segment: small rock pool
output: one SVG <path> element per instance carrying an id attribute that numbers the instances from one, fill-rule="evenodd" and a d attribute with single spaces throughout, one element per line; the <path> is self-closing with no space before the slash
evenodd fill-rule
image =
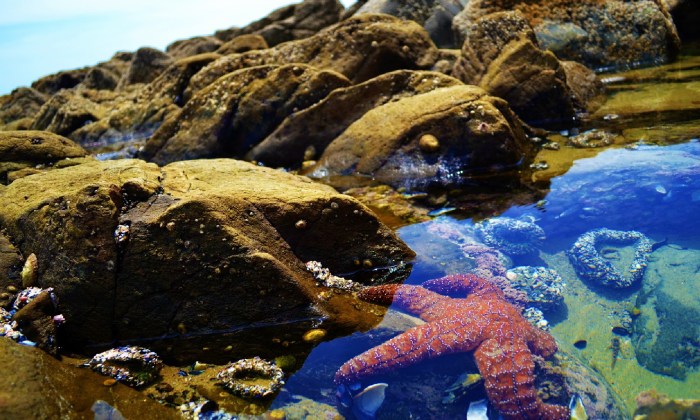
<path id="1" fill-rule="evenodd" d="M 572 392 L 580 395 L 590 418 L 631 418 L 635 410 L 696 410 L 700 396 L 700 204 L 700 57 L 691 54 L 671 65 L 604 76 L 610 96 L 604 106 L 577 129 L 550 134 L 546 140 L 559 145 L 542 151 L 537 160 L 547 163 L 531 176 L 540 193 L 527 203 L 492 206 L 502 211 L 479 211 L 477 216 L 451 209 L 449 201 L 430 221 L 398 227 L 399 236 L 418 254 L 407 284 L 416 285 L 447 274 L 470 272 L 496 274 L 528 295 L 529 320 L 554 335 L 560 349 L 554 361 L 535 360 L 539 397 L 554 404 L 567 404 Z M 356 394 L 372 384 L 386 383 L 385 400 L 376 413 L 377 418 L 462 418 L 485 397 L 483 381 L 471 354 L 459 353 L 397 367 L 364 381 L 348 394 Z M 319 344 L 289 381 L 267 411 L 270 416 L 334 418 L 337 398 L 334 374 L 345 361 L 425 321 L 398 310 L 391 310 L 377 328 Z M 366 411 L 348 408 L 343 415 L 363 417 Z M 485 259 L 483 248 L 497 250 Z M 683 406 L 671 400 L 694 400 Z M 608 139 L 604 146 L 589 140 Z"/>

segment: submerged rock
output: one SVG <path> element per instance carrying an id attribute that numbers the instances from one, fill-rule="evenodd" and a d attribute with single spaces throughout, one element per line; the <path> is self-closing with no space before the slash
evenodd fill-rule
<path id="1" fill-rule="evenodd" d="M 648 258 L 652 251 L 652 242 L 642 233 L 635 231 L 617 231 L 604 228 L 588 231 L 580 237 L 568 252 L 569 258 L 579 277 L 600 285 L 615 288 L 625 288 L 639 282 L 644 276 L 648 262 Z M 622 272 L 609 261 L 607 255 L 599 250 L 604 244 L 615 245 L 634 245 L 634 256 L 628 267 Z"/>
<path id="2" fill-rule="evenodd" d="M 700 296 L 697 286 L 698 276 L 696 262 L 699 254 L 696 250 L 677 249 L 670 247 L 664 247 L 655 251 L 659 257 L 646 275 L 644 283 L 635 303 L 637 311 L 632 324 L 632 341 L 638 362 L 647 369 L 657 373 L 670 376 L 678 380 L 684 380 L 688 374 L 700 368 L 700 311 L 697 306 Z"/>
<path id="3" fill-rule="evenodd" d="M 663 419 L 675 420 L 700 418 L 700 400 L 696 399 L 673 399 L 652 389 L 648 391 L 644 391 L 637 396 L 637 408 L 634 413 L 634 420 L 640 420 Z"/>
<path id="4" fill-rule="evenodd" d="M 506 254 L 514 256 L 531 255 L 539 253 L 539 247 L 543 244 L 545 237 L 545 231 L 532 220 L 522 220 L 505 217 L 499 217 L 487 220 L 475 225 L 475 231 L 479 238 L 487 245 L 493 247 Z"/>
<path id="5" fill-rule="evenodd" d="M 207 358 L 230 359 L 234 354 L 224 351 L 230 342 L 246 342 L 235 350 L 243 353 L 262 342 L 261 356 L 274 355 L 283 348 L 269 347 L 270 334 L 283 337 L 295 334 L 294 323 L 300 324 L 299 339 L 310 327 L 311 319 L 345 320 L 350 326 L 376 321 L 348 306 L 349 298 L 331 293 L 319 298 L 319 289 L 303 262 L 316 259 L 336 273 L 358 272 L 354 262 L 368 260 L 375 267 L 388 267 L 386 279 L 402 279 L 407 271 L 400 264 L 414 253 L 357 201 L 303 178 L 233 160 L 182 161 L 162 168 L 141 161 L 121 160 L 108 162 L 93 162 L 19 179 L 0 191 L 0 224 L 25 253 L 34 252 L 42 263 L 38 285 L 53 287 L 61 300 L 61 310 L 68 321 L 63 327 L 67 348 L 101 348 L 114 340 L 149 340 L 149 347 L 168 357 L 184 360 L 208 347 Z M 355 281 L 381 280 L 382 269 L 354 274 Z M 126 227 L 129 234 L 114 238 L 116 227 Z M 264 321 L 263 328 L 241 328 Z M 309 221 L 303 229 L 296 227 L 299 220 Z"/>
<path id="6" fill-rule="evenodd" d="M 118 381 L 134 387 L 140 387 L 154 381 L 157 377 L 163 365 L 159 356 L 154 352 L 146 348 L 135 346 L 126 346 L 122 347 L 116 348 L 94 355 L 86 365 L 94 371 L 104 375 L 112 377 Z"/>
<path id="7" fill-rule="evenodd" d="M 310 176 L 330 182 L 349 182 L 340 176 L 352 175 L 356 184 L 372 180 L 395 187 L 420 190 L 435 187 L 451 187 L 470 184 L 469 178 L 478 174 L 497 174 L 516 167 L 531 156 L 533 147 L 525 135 L 519 122 L 503 100 L 488 95 L 479 87 L 458 85 L 435 90 L 382 105 L 369 111 L 351 125 L 327 147 L 315 166 L 310 169 Z M 421 137 L 428 133 L 438 139 L 438 148 L 421 148 Z"/>

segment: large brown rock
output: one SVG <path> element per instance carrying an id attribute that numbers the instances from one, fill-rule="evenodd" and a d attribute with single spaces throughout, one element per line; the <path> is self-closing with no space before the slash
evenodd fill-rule
<path id="1" fill-rule="evenodd" d="M 460 59 L 455 63 L 452 73 L 466 83 L 478 85 L 491 94 L 503 98 L 521 118 L 531 124 L 539 126 L 569 126 L 579 112 L 593 110 L 600 103 L 594 100 L 603 93 L 603 88 L 593 72 L 580 65 L 563 66 L 554 54 L 539 48 L 535 34 L 520 11 L 490 13 L 476 20 L 464 42 Z"/>
<path id="2" fill-rule="evenodd" d="M 44 94 L 48 95 L 52 95 L 63 89 L 69 89 L 74 87 L 81 83 L 89 71 L 90 67 L 85 67 L 85 68 L 63 71 L 43 77 L 32 83 L 31 87 Z"/>
<path id="3" fill-rule="evenodd" d="M 49 132 L 41 131 L 0 131 L 0 159 L 3 161 L 26 161 L 34 164 L 55 162 L 62 159 L 87 156 L 87 152 L 83 148 L 66 138 Z"/>
<path id="4" fill-rule="evenodd" d="M 146 47 L 141 47 L 134 54 L 127 72 L 122 77 L 117 88 L 123 88 L 129 85 L 139 83 L 148 83 L 152 81 L 173 62 L 173 59 L 166 53 L 154 48 Z"/>
<path id="5" fill-rule="evenodd" d="M 216 50 L 216 53 L 223 55 L 235 54 L 255 50 L 265 49 L 269 47 L 263 36 L 252 34 L 238 36 L 223 44 Z"/>
<path id="6" fill-rule="evenodd" d="M 262 65 L 279 64 L 303 63 L 322 69 L 333 70 L 343 74 L 355 83 L 364 81 L 386 72 L 401 69 L 426 69 L 432 66 L 437 56 L 437 49 L 421 26 L 413 22 L 403 21 L 392 16 L 367 14 L 354 17 L 325 29 L 312 37 L 296 41 L 284 43 L 272 48 L 225 56 L 208 65 L 193 77 L 186 92 L 186 99 L 224 75 L 242 68 Z"/>
<path id="7" fill-rule="evenodd" d="M 490 13 L 515 10 L 521 12 L 534 30 L 541 47 L 555 53 L 559 59 L 576 61 L 594 69 L 658 64 L 673 59 L 678 52 L 679 38 L 670 15 L 661 0 L 636 0 L 632 1 L 614 0 L 552 0 L 535 2 L 527 0 L 472 0 L 467 3 L 463 10 L 453 21 L 455 32 L 466 37 L 474 23 L 480 18 Z"/>
<path id="8" fill-rule="evenodd" d="M 422 25 L 430 35 L 431 39 L 440 47 L 445 48 L 460 47 L 455 42 L 452 30 L 452 20 L 463 8 L 462 2 L 458 0 L 387 0 L 370 0 L 365 3 L 357 10 L 356 14 L 367 13 L 383 13 L 414 21 Z"/>
<path id="9" fill-rule="evenodd" d="M 242 28 L 233 28 L 216 32 L 214 36 L 226 42 L 237 36 L 247 34 L 254 34 L 262 36 L 269 45 L 273 46 L 283 42 L 309 37 L 326 27 L 338 22 L 345 7 L 337 0 L 305 0 L 305 1 L 280 8 L 274 11 L 267 16 Z"/>
<path id="10" fill-rule="evenodd" d="M 35 253 L 39 261 L 38 286 L 54 288 L 67 322 L 62 327 L 65 347 L 100 349 L 116 341 L 147 342 L 149 347 L 177 360 L 195 357 L 225 360 L 250 350 L 257 339 L 262 357 L 284 349 L 269 346 L 270 335 L 256 337 L 257 329 L 240 327 L 261 324 L 278 337 L 293 333 L 295 322 L 309 328 L 313 319 L 343 322 L 346 327 L 362 325 L 368 318 L 351 305 L 352 299 L 318 287 L 303 262 L 317 259 L 337 273 L 357 272 L 359 262 L 376 267 L 395 267 L 414 253 L 358 201 L 304 178 L 234 160 L 208 160 L 179 162 L 162 168 L 135 159 L 88 163 L 19 179 L 0 191 L 0 224 L 25 254 Z M 399 279 L 407 273 L 400 269 L 391 274 Z M 232 353 L 223 352 L 231 343 L 237 349 Z M 367 280 L 367 272 L 356 275 L 357 280 Z"/>
<path id="11" fill-rule="evenodd" d="M 83 148 L 68 139 L 50 132 L 40 131 L 0 131 L 0 184 L 6 184 L 11 181 L 17 171 L 39 171 L 36 166 L 43 167 L 48 166 L 65 159 L 84 157 L 88 154 Z"/>
<path id="12" fill-rule="evenodd" d="M 0 378 L 0 419 L 50 419 L 83 419 L 96 417 L 90 408 L 98 400 L 102 400 L 119 410 L 121 414 L 127 418 L 172 419 L 177 414 L 125 385 L 119 384 L 109 387 L 103 385 L 105 377 L 87 369 L 83 369 L 60 362 L 39 349 L 20 345 L 3 338 L 0 342 L 0 362 L 5 368 Z"/>
<path id="13" fill-rule="evenodd" d="M 246 159 L 257 161 L 269 166 L 299 166 L 304 160 L 313 159 L 321 155 L 326 147 L 348 127 L 368 111 L 383 104 L 444 87 L 462 84 L 458 80 L 437 72 L 401 70 L 384 74 L 363 83 L 334 90 L 326 97 L 312 106 L 294 113 L 287 118 L 269 135 L 246 155 Z"/>
<path id="14" fill-rule="evenodd" d="M 21 87 L 12 91 L 11 93 L 0 100 L 0 127 L 21 119 L 27 119 L 31 120 L 48 98 L 47 96 L 32 88 Z"/>
<path id="15" fill-rule="evenodd" d="M 243 69 L 226 75 L 195 95 L 174 118 L 170 119 L 149 139 L 140 156 L 161 164 L 180 160 L 207 157 L 242 156 L 274 130 L 288 115 L 297 110 L 306 108 L 323 98 L 334 89 L 347 86 L 350 82 L 340 74 L 332 71 L 320 70 L 301 64 L 279 66 L 271 65 Z"/>
<path id="16" fill-rule="evenodd" d="M 100 119 L 106 114 L 107 110 L 99 104 L 84 96 L 81 92 L 70 90 L 64 90 L 54 95 L 50 100 L 45 103 L 36 115 L 32 128 L 34 130 L 44 130 L 53 132 L 60 135 L 69 136 L 76 130 L 84 126 Z"/>
<path id="17" fill-rule="evenodd" d="M 176 41 L 166 47 L 166 52 L 172 57 L 176 59 L 180 59 L 200 54 L 214 52 L 224 43 L 222 41 L 212 36 L 200 36 L 189 39 Z"/>
<path id="18" fill-rule="evenodd" d="M 393 186 L 419 190 L 434 187 L 451 187 L 470 184 L 472 176 L 498 173 L 515 167 L 531 158 L 534 148 L 525 135 L 518 119 L 503 100 L 489 95 L 483 90 L 475 86 L 458 85 L 439 89 L 385 104 L 368 112 L 350 126 L 328 146 L 316 165 L 311 168 L 310 176 L 323 179 L 333 185 L 348 182 L 342 175 L 353 175 L 354 183 L 373 181 Z"/>
<path id="19" fill-rule="evenodd" d="M 185 58 L 176 61 L 166 69 L 152 82 L 132 92 L 121 91 L 119 96 L 109 103 L 103 106 L 108 109 L 103 118 L 90 124 L 84 125 L 70 134 L 71 138 L 91 149 L 95 149 L 113 144 L 120 144 L 143 141 L 155 131 L 169 115 L 178 111 L 182 101 L 182 94 L 190 79 L 194 74 L 207 64 L 219 58 L 219 54 L 209 53 Z"/>

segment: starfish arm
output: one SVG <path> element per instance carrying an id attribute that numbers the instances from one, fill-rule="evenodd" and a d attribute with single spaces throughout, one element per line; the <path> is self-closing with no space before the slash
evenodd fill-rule
<path id="1" fill-rule="evenodd" d="M 424 282 L 422 286 L 432 291 L 449 296 L 454 296 L 458 294 L 467 294 L 479 296 L 493 295 L 502 299 L 504 298 L 503 292 L 498 287 L 488 280 L 472 274 L 455 274 Z"/>
<path id="2" fill-rule="evenodd" d="M 358 294 L 359 298 L 368 302 L 386 305 L 394 304 L 399 309 L 419 316 L 425 320 L 430 321 L 430 319 L 423 318 L 423 314 L 428 314 L 432 308 L 446 300 L 445 296 L 443 296 L 419 286 L 405 285 L 390 284 L 386 285 L 367 287 L 361 290 Z"/>
<path id="3" fill-rule="evenodd" d="M 425 324 L 414 327 L 382 344 L 371 349 L 353 358 L 340 367 L 335 377 L 335 383 L 351 383 L 373 375 L 384 373 L 406 366 L 412 365 L 426 359 L 448 354 L 472 350 L 477 346 L 481 339 L 477 332 L 452 320 L 446 320 Z"/>
<path id="4" fill-rule="evenodd" d="M 558 349 L 557 343 L 552 335 L 536 327 L 529 325 L 530 333 L 525 335 L 529 349 L 535 354 L 547 358 L 553 355 Z"/>
<path id="5" fill-rule="evenodd" d="M 534 381 L 534 363 L 530 352 L 524 341 L 518 339 L 510 340 L 499 340 L 494 338 L 486 340 L 480 344 L 474 354 L 477 365 L 485 382 L 485 386 L 489 399 L 502 415 L 504 419 L 521 419 L 532 420 L 536 419 L 557 420 L 569 419 L 569 411 L 567 407 L 545 404 L 538 396 Z"/>

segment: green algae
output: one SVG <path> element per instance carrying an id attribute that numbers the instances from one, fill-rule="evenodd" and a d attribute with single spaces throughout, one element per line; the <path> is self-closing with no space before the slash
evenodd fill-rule
<path id="1" fill-rule="evenodd" d="M 674 399 L 698 399 L 700 386 L 700 369 L 687 370 L 685 380 L 679 380 L 667 375 L 652 372 L 639 364 L 633 342 L 634 336 L 616 336 L 611 329 L 628 316 L 630 309 L 635 307 L 638 296 L 645 291 L 640 287 L 621 291 L 593 290 L 591 286 L 578 279 L 564 251 L 553 254 L 542 254 L 543 259 L 565 279 L 567 287 L 564 291 L 564 298 L 567 309 L 564 319 L 553 324 L 552 332 L 562 350 L 577 356 L 604 377 L 623 400 L 630 415 L 637 408 L 636 397 L 643 391 L 654 389 Z M 700 251 L 665 247 L 655 251 L 643 284 L 658 284 L 663 281 L 665 290 L 673 290 L 674 298 L 679 299 L 682 304 L 698 310 L 698 292 L 690 292 L 697 277 L 697 263 L 700 259 Z M 648 316 L 647 329 L 653 331 L 659 328 L 659 321 L 648 307 L 642 306 L 640 316 Z M 615 361 L 611 346 L 614 338 L 620 339 L 620 350 Z M 588 346 L 579 350 L 573 344 L 580 340 L 586 340 Z M 673 324 L 682 324 L 683 320 L 676 320 Z"/>

